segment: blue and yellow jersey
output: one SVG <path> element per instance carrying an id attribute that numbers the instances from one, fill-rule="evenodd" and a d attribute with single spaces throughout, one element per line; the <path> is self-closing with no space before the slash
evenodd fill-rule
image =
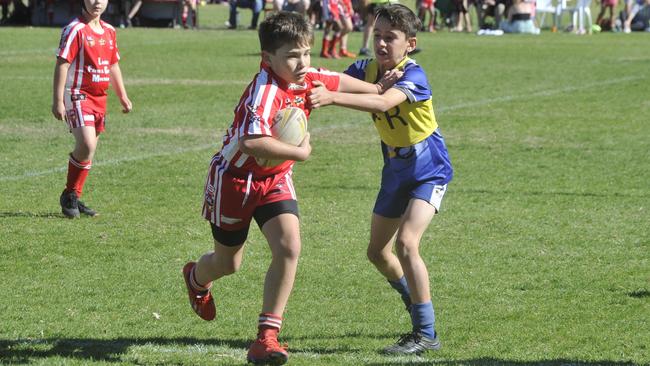
<path id="1" fill-rule="evenodd" d="M 407 96 L 407 100 L 386 112 L 380 113 L 372 113 L 372 118 L 382 140 L 385 144 L 396 147 L 403 147 L 413 145 L 423 140 L 432 134 L 438 128 L 432 104 L 431 90 L 424 70 L 412 59 L 406 57 L 395 68 L 404 71 L 403 75 L 392 87 L 401 91 Z M 344 72 L 353 77 L 375 84 L 379 79 L 379 65 L 375 60 L 367 59 L 355 62 Z"/>

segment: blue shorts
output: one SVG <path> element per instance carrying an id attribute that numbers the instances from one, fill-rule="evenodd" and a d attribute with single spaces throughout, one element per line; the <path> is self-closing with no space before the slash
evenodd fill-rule
<path id="1" fill-rule="evenodd" d="M 384 166 L 382 172 L 381 187 L 376 200 L 373 212 L 381 216 L 389 218 L 399 218 L 404 213 L 409 202 L 412 198 L 421 199 L 431 204 L 438 210 L 448 182 L 452 179 L 453 171 L 444 140 L 438 130 L 437 130 L 424 140 L 414 145 L 406 147 L 391 147 L 382 142 L 382 151 L 384 159 Z"/>

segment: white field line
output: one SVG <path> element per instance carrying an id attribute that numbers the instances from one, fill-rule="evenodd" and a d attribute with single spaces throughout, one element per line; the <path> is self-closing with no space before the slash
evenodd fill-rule
<path id="1" fill-rule="evenodd" d="M 487 105 L 495 103 L 505 102 L 534 97 L 550 96 L 575 91 L 589 89 L 599 86 L 628 82 L 632 80 L 639 80 L 639 77 L 627 77 L 607 80 L 600 82 L 562 88 L 544 90 L 528 94 L 522 94 L 490 98 L 461 104 L 439 107 L 437 110 L 440 114 L 451 111 L 471 107 Z M 103 161 L 99 161 L 93 166 L 103 166 L 118 165 L 122 163 L 149 159 L 157 157 L 175 155 L 196 151 L 204 150 L 212 148 L 216 150 L 218 141 L 213 144 L 209 144 L 192 147 L 178 148 L 166 152 L 136 155 L 117 159 L 111 159 Z M 10 176 L 0 176 L 0 181 L 14 181 L 52 174 L 68 170 L 66 166 L 35 172 L 26 172 L 20 175 Z M 325 131 L 333 128 L 352 127 L 359 123 L 348 123 L 333 125 L 316 127 L 311 129 L 311 132 Z"/>

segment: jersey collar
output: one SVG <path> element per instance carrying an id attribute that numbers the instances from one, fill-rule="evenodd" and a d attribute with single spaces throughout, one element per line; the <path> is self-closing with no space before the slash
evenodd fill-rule
<path id="1" fill-rule="evenodd" d="M 302 85 L 288 82 L 284 80 L 284 79 L 280 77 L 271 69 L 269 65 L 262 61 L 260 64 L 260 69 L 266 71 L 274 81 L 275 81 L 279 88 L 285 91 L 290 91 L 303 90 L 307 88 L 307 84 L 306 82 Z"/>

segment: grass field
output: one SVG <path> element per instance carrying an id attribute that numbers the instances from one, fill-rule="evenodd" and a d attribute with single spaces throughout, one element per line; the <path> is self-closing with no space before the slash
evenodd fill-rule
<path id="1" fill-rule="evenodd" d="M 282 339 L 289 343 L 292 365 L 650 365 L 650 54 L 648 34 L 603 34 L 586 37 L 546 33 L 538 37 L 508 36 L 496 38 L 444 33 L 420 35 L 423 52 L 415 57 L 428 73 L 433 89 L 434 105 L 457 172 L 438 215 L 423 239 L 422 253 L 429 267 L 442 350 L 417 358 L 384 357 L 377 352 L 409 328 L 409 319 L 398 297 L 365 258 L 370 213 L 378 186 L 381 161 L 377 136 L 367 114 L 331 107 L 313 112 L 311 124 L 313 158 L 294 167 L 302 217 L 303 249 L 296 286 L 286 312 Z M 179 269 L 211 248 L 211 233 L 200 212 L 205 173 L 242 91 L 260 65 L 255 32 L 218 30 L 226 17 L 225 7 L 208 6 L 201 17 L 210 30 L 130 29 L 118 31 L 122 69 L 134 110 L 125 116 L 111 93 L 108 131 L 102 137 L 84 199 L 102 213 L 95 219 L 63 220 L 58 201 L 73 140 L 62 123 L 51 117 L 51 79 L 59 28 L 0 28 L 0 343 L 0 364 L 84 365 L 88 364 L 187 365 L 244 365 L 247 346 L 254 335 L 269 252 L 259 230 L 252 228 L 242 271 L 216 283 L 218 319 L 204 323 L 190 310 Z M 348 65 L 347 60 L 321 60 L 314 56 L 312 64 L 340 71 Z M 352 51 L 360 45 L 360 33 L 351 36 Z"/>

